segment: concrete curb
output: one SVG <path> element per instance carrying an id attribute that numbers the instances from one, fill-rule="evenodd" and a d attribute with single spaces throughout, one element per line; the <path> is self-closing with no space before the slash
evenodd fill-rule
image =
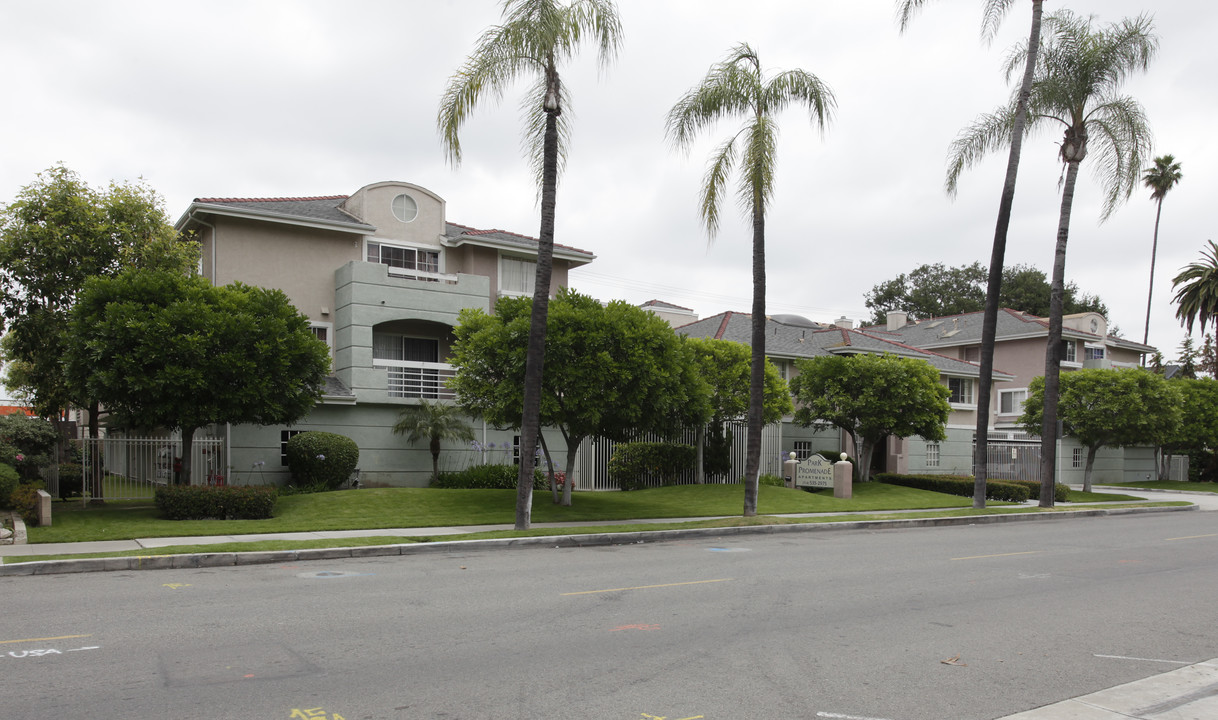
<path id="1" fill-rule="evenodd" d="M 581 547 L 634 544 L 700 538 L 784 533 L 956 526 L 1096 517 L 1153 512 L 1197 511 L 1198 505 L 1140 508 L 1095 508 L 1045 513 L 1028 513 L 951 517 L 827 522 L 781 525 L 641 531 L 622 533 L 597 533 L 498 539 L 444 541 L 344 548 L 326 548 L 274 551 L 206 553 L 36 561 L 0 565 L 0 577 L 111 571 L 123 571 L 237 566 L 315 560 L 414 555 L 461 550 L 531 547 Z"/>

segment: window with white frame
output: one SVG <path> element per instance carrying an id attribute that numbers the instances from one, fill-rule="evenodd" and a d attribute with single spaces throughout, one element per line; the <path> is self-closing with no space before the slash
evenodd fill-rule
<path id="1" fill-rule="evenodd" d="M 940 467 L 940 447 L 939 443 L 926 443 L 926 455 L 925 457 L 926 467 Z"/>
<path id="2" fill-rule="evenodd" d="M 979 363 L 980 359 L 981 347 L 965 347 L 962 351 L 962 359 L 968 362 Z"/>
<path id="3" fill-rule="evenodd" d="M 511 295 L 523 295 L 530 296 L 535 292 L 536 262 L 531 260 L 509 257 L 501 257 L 498 288 L 501 293 Z"/>
<path id="4" fill-rule="evenodd" d="M 439 255 L 438 251 L 384 243 L 385 242 L 369 240 L 366 244 L 366 262 L 384 264 L 394 268 L 416 270 L 423 272 L 436 273 L 440 272 Z"/>
<path id="5" fill-rule="evenodd" d="M 373 360 L 386 360 L 439 363 L 438 354 L 438 339 L 408 337 L 403 335 L 380 333 L 373 333 Z"/>
<path id="6" fill-rule="evenodd" d="M 416 201 L 408 194 L 403 193 L 397 195 L 392 199 L 391 208 L 394 215 L 398 220 L 404 223 L 408 223 L 414 220 L 418 214 L 418 206 Z"/>
<path id="7" fill-rule="evenodd" d="M 1077 363 L 1076 342 L 1072 340 L 1063 340 L 1062 343 L 1063 350 L 1061 360 L 1068 363 Z"/>
<path id="8" fill-rule="evenodd" d="M 948 386 L 951 393 L 949 400 L 950 403 L 956 405 L 972 405 L 975 403 L 974 396 L 974 381 L 970 378 L 948 378 Z"/>
<path id="9" fill-rule="evenodd" d="M 1083 449 L 1077 447 L 1072 449 L 1072 463 L 1071 467 L 1075 469 L 1083 468 L 1084 464 Z"/>
<path id="10" fill-rule="evenodd" d="M 1105 348 L 1102 346 L 1087 345 L 1085 349 L 1085 360 L 1102 360 L 1105 356 Z"/>
<path id="11" fill-rule="evenodd" d="M 796 454 L 796 459 L 802 462 L 812 456 L 813 452 L 812 441 L 794 441 L 793 450 Z"/>
<path id="12" fill-rule="evenodd" d="M 1024 404 L 1027 399 L 1027 389 L 1017 389 L 1013 390 L 1003 390 L 999 391 L 999 414 L 1018 414 L 1022 413 Z"/>
<path id="13" fill-rule="evenodd" d="M 281 430 L 281 441 L 280 445 L 281 449 L 281 465 L 285 467 L 288 466 L 287 449 L 288 442 L 292 437 L 306 431 L 298 430 Z"/>

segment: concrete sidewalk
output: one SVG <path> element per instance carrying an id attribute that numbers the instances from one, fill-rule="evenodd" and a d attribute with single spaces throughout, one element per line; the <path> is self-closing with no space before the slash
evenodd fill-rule
<path id="1" fill-rule="evenodd" d="M 1218 717 L 1218 658 L 1089 694 L 1005 717 L 998 720 L 1212 720 Z"/>

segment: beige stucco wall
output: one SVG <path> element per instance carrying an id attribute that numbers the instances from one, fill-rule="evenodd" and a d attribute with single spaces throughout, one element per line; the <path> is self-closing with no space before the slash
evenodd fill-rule
<path id="1" fill-rule="evenodd" d="M 380 182 L 363 187 L 348 198 L 340 207 L 362 222 L 376 227 L 374 237 L 423 246 L 438 247 L 445 227 L 445 203 L 440 197 L 422 187 L 404 182 Z M 414 199 L 418 209 L 417 217 L 407 222 L 400 221 L 392 212 L 392 201 L 398 194 L 405 194 Z"/>
<path id="2" fill-rule="evenodd" d="M 300 312 L 315 321 L 331 322 L 335 306 L 334 271 L 351 260 L 358 260 L 362 251 L 360 236 L 351 234 L 289 225 L 281 225 L 218 216 L 212 219 L 216 228 L 217 260 L 213 273 L 210 243 L 204 243 L 205 273 L 216 285 L 226 285 L 238 281 L 251 285 L 282 289 Z"/>

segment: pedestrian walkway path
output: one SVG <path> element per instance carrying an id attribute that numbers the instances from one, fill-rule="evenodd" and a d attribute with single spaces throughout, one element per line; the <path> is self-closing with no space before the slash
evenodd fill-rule
<path id="1" fill-rule="evenodd" d="M 1211 720 L 1218 717 L 1218 658 L 1050 705 L 1004 717 L 998 720 Z"/>
<path id="2" fill-rule="evenodd" d="M 363 537 L 434 537 L 513 529 L 511 524 L 470 526 L 395 528 L 238 535 L 168 537 L 69 543 L 51 543 L 0 545 L 0 558 L 11 556 L 61 555 L 115 552 L 186 545 L 206 545 L 246 542 L 276 541 L 303 541 Z M 1199 505 L 1201 510 L 1218 510 L 1218 494 L 1137 490 L 1136 495 L 1150 501 L 1189 501 Z M 714 517 L 670 518 L 552 523 L 533 523 L 532 528 L 590 527 L 612 525 L 638 525 L 718 519 Z M 807 513 L 781 516 L 792 517 L 845 516 L 853 513 Z M 882 514 L 898 514 L 904 512 L 925 512 L 925 510 L 891 511 Z M 1129 494 L 1130 488 L 1102 488 Z M 1099 504 L 1080 504 L 1070 507 L 1085 507 Z"/>

